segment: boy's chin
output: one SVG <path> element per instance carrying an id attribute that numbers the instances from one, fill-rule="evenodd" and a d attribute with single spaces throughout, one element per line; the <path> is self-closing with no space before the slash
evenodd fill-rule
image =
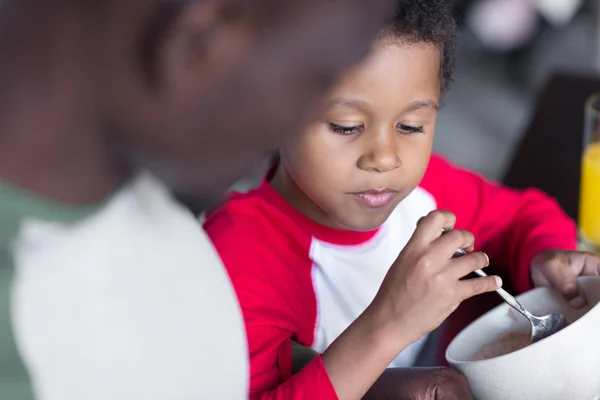
<path id="1" fill-rule="evenodd" d="M 388 218 L 391 214 L 391 212 L 387 213 L 380 213 L 368 215 L 353 215 L 348 218 L 341 218 L 337 222 L 347 230 L 365 232 L 371 231 L 376 229 L 383 225 Z"/>

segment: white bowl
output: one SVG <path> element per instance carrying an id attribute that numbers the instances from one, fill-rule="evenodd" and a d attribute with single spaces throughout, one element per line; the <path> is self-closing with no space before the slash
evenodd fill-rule
<path id="1" fill-rule="evenodd" d="M 573 310 L 556 291 L 545 288 L 538 288 L 517 297 L 521 304 L 535 315 L 544 315 L 558 312 L 563 314 L 570 323 L 568 327 L 544 340 L 509 354 L 480 361 L 473 361 L 473 355 L 482 347 L 495 341 L 508 332 L 520 332 L 530 329 L 528 321 L 507 305 L 503 304 L 490 311 L 465 328 L 451 343 L 446 352 L 446 359 L 453 367 L 463 372 L 469 380 L 475 397 L 482 400 L 600 400 L 600 303 L 600 277 L 584 277 L 579 279 L 590 305 L 584 310 Z"/>

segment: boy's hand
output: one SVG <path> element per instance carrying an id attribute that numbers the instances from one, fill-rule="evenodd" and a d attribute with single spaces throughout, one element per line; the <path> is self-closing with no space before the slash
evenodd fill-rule
<path id="1" fill-rule="evenodd" d="M 460 248 L 470 251 L 473 247 L 474 239 L 472 233 L 462 230 L 453 230 L 456 219 L 453 213 L 438 210 L 431 213 L 420 221 L 412 237 L 388 272 L 376 297 L 370 307 L 390 328 L 392 336 L 414 341 L 438 327 L 458 306 L 461 302 L 473 296 L 498 289 L 502 283 L 499 277 L 489 277 L 460 280 L 475 270 L 486 267 L 489 262 L 486 254 L 478 252 L 472 253 L 458 259 L 451 259 L 456 250 Z M 444 230 L 451 230 L 443 235 Z"/>
<path id="2" fill-rule="evenodd" d="M 381 375 L 397 355 L 412 343 L 439 326 L 458 306 L 462 301 L 473 296 L 498 289 L 502 282 L 496 277 L 489 277 L 460 280 L 475 270 L 486 267 L 489 261 L 484 253 L 472 253 L 458 259 L 451 259 L 458 248 L 462 248 L 468 251 L 473 248 L 474 236 L 467 231 L 453 230 L 456 218 L 451 212 L 435 211 L 420 221 L 413 235 L 389 270 L 373 302 L 323 353 L 322 360 L 338 398 L 342 400 L 361 398 Z M 417 385 L 414 399 L 437 399 L 444 394 L 434 380 L 428 385 Z M 443 399 L 457 398 L 447 396 Z M 444 230 L 452 230 L 444 234 Z M 397 395 L 401 399 L 407 398 Z"/>
<path id="3" fill-rule="evenodd" d="M 562 293 L 569 303 L 574 308 L 582 308 L 587 304 L 587 300 L 581 288 L 577 282 L 577 277 L 588 275 L 600 276 L 600 258 L 592 253 L 569 251 L 547 251 L 536 254 L 531 262 L 531 275 L 534 286 L 550 286 Z"/>

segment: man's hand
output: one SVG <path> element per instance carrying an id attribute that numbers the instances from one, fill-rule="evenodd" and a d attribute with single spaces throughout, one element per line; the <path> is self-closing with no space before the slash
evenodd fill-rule
<path id="1" fill-rule="evenodd" d="M 468 381 L 462 374 L 452 369 L 446 368 L 408 368 L 406 369 L 388 369 L 384 373 L 364 397 L 363 400 L 469 400 L 473 398 Z"/>
<path id="2" fill-rule="evenodd" d="M 570 305 L 575 308 L 582 308 L 587 304 L 587 300 L 581 288 L 577 282 L 577 277 L 582 276 L 596 276 L 600 275 L 600 258 L 592 253 L 569 251 L 547 251 L 538 254 L 532 259 L 531 266 L 531 272 L 532 280 L 535 286 L 549 286 L 559 291 L 568 300 Z"/>

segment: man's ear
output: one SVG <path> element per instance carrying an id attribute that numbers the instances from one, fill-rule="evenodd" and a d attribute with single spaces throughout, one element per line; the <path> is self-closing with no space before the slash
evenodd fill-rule
<path id="1" fill-rule="evenodd" d="M 157 82 L 162 92 L 166 91 L 169 95 L 179 97 L 187 93 L 194 94 L 208 83 L 213 82 L 241 57 L 249 47 L 252 41 L 253 31 L 248 12 L 237 0 L 202 0 L 200 1 L 187 1 L 175 16 L 159 41 L 157 56 L 154 61 L 157 67 Z"/>

